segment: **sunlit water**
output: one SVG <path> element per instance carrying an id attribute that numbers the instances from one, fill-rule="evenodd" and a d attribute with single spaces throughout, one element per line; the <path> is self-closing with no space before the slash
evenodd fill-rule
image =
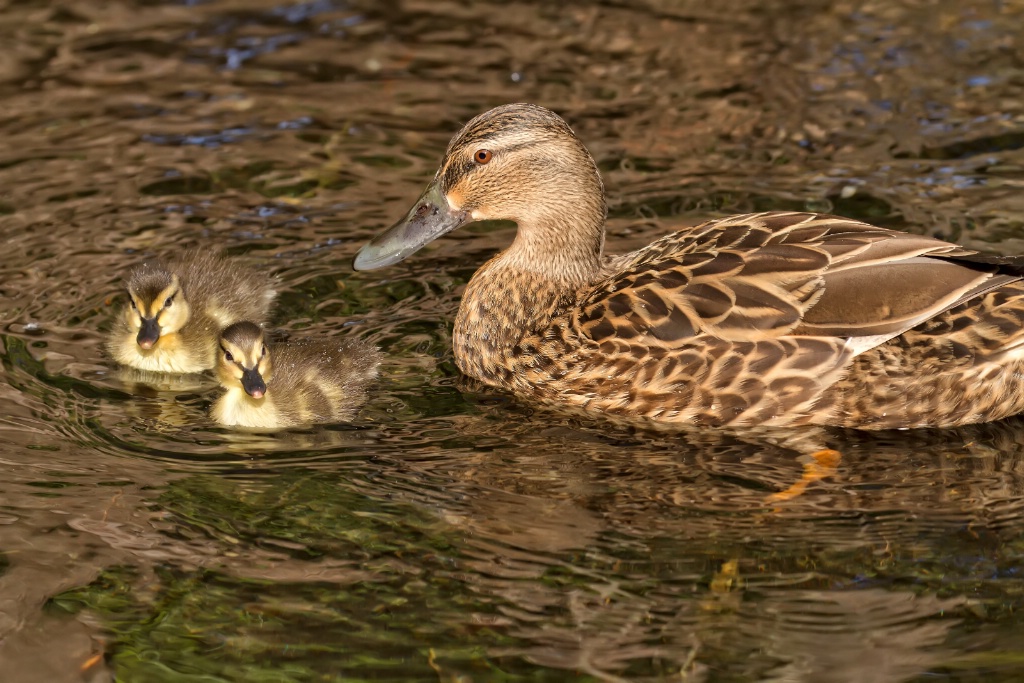
<path id="1" fill-rule="evenodd" d="M 676 225 L 749 209 L 795 208 L 830 211 L 1002 253 L 1024 252 L 1024 4 L 992 0 L 764 1 L 607 3 L 311 2 L 288 5 L 259 0 L 8 2 L 0 1 L 0 331 L 0 678 L 5 681 L 775 681 L 1018 681 L 1024 669 L 1024 420 L 953 431 L 887 433 L 657 434 L 538 410 L 459 378 L 450 354 L 450 331 L 462 287 L 479 264 L 513 237 L 509 225 L 475 226 L 447 237 L 402 264 L 379 272 L 353 273 L 349 263 L 359 244 L 405 212 L 432 174 L 448 139 L 465 119 L 501 102 L 532 101 L 563 113 L 599 161 L 611 199 L 609 250 L 631 249 Z M 370 404 L 354 424 L 260 437 L 217 428 L 205 416 L 216 390 L 210 378 L 153 388 L 121 376 L 100 351 L 129 266 L 197 244 L 226 248 L 284 286 L 273 324 L 282 332 L 360 334 L 380 344 L 389 356 Z M 822 469 L 806 457 L 808 443 L 840 451 L 838 466 Z M 771 498 L 802 480 L 802 495 Z"/>

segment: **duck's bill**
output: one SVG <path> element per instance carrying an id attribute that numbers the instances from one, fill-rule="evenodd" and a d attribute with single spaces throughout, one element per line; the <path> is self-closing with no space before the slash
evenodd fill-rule
<path id="1" fill-rule="evenodd" d="M 443 193 L 436 182 L 430 185 L 404 218 L 364 246 L 355 257 L 353 264 L 354 270 L 371 270 L 395 264 L 403 260 L 433 240 L 469 222 L 470 218 L 468 212 L 453 210 L 449 205 Z"/>
<path id="2" fill-rule="evenodd" d="M 267 387 L 261 375 L 257 369 L 243 369 L 241 383 L 244 391 L 253 398 L 260 399 L 265 395 Z"/>
<path id="3" fill-rule="evenodd" d="M 144 349 L 151 349 L 159 339 L 160 335 L 160 327 L 155 317 L 153 318 L 142 318 L 140 328 L 137 334 L 137 342 L 140 347 Z"/>

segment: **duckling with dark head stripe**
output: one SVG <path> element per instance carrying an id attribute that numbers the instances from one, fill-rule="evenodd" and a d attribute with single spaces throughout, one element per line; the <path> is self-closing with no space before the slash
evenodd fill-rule
<path id="1" fill-rule="evenodd" d="M 281 429 L 321 422 L 336 422 L 350 420 L 365 402 L 367 389 L 377 376 L 381 355 L 377 348 L 362 340 L 331 338 L 294 340 L 268 349 L 263 328 L 245 320 L 231 325 L 221 332 L 216 372 L 221 385 L 226 391 L 214 404 L 210 415 L 222 425 L 262 429 Z"/>
<path id="2" fill-rule="evenodd" d="M 228 258 L 215 251 L 194 249 L 169 263 L 148 262 L 131 269 L 126 280 L 128 304 L 121 313 L 108 339 L 107 350 L 118 363 L 140 370 L 167 373 L 197 373 L 214 367 L 218 336 L 223 328 L 239 320 L 265 319 L 276 295 L 275 279 L 261 270 Z"/>

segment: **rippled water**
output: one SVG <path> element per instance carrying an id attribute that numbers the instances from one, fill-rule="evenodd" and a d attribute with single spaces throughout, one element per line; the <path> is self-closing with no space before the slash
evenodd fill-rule
<path id="1" fill-rule="evenodd" d="M 260 0 L 0 2 L 0 236 L 0 667 L 4 681 L 780 681 L 1018 681 L 1024 672 L 1024 420 L 953 431 L 656 434 L 545 412 L 459 378 L 450 354 L 450 331 L 462 286 L 487 256 L 511 240 L 513 227 L 500 224 L 464 229 L 384 272 L 353 273 L 349 262 L 360 243 L 407 211 L 460 123 L 494 104 L 532 100 L 565 115 L 600 162 L 611 199 L 610 250 L 631 249 L 678 224 L 755 208 L 828 210 L 1001 253 L 1024 253 L 1024 5 L 1017 1 L 945 0 L 530 3 L 325 0 L 286 5 Z M 215 391 L 211 380 L 151 388 L 123 376 L 102 356 L 100 344 L 120 297 L 120 278 L 133 263 L 197 244 L 223 246 L 287 286 L 274 322 L 281 330 L 361 334 L 388 350 L 383 382 L 356 424 L 265 437 L 216 428 L 205 416 Z M 842 453 L 834 468 L 809 461 L 800 445 L 812 442 Z"/>

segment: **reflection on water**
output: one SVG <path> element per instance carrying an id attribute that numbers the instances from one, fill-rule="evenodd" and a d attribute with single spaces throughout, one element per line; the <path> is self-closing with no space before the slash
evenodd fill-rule
<path id="1" fill-rule="evenodd" d="M 1024 421 L 935 432 L 654 433 L 538 410 L 458 378 L 450 354 L 450 328 L 462 286 L 484 258 L 512 238 L 509 225 L 477 226 L 450 236 L 389 271 L 353 273 L 348 263 L 359 244 L 400 215 L 430 177 L 450 135 L 468 117 L 504 101 L 534 101 L 563 113 L 592 150 L 605 175 L 612 206 L 609 249 L 626 251 L 681 223 L 757 208 L 828 210 L 1003 253 L 1024 253 L 1023 5 L 1011 2 L 944 0 L 857 3 L 647 0 L 641 4 L 348 1 L 2 3 L 0 213 L 0 667 L 11 681 L 601 680 L 804 681 L 1020 680 L 1024 675 L 1020 640 L 1024 551 Z M 103 358 L 100 345 L 130 265 L 196 244 L 224 247 L 256 268 L 274 271 L 286 286 L 274 322 L 281 332 L 358 333 L 389 350 L 383 381 L 356 424 L 267 436 L 218 429 L 205 416 L 216 389 L 208 377 L 166 382 L 122 374 Z M 815 473 L 807 445 L 839 451 L 838 462 Z M 803 481 L 802 495 L 772 497 Z"/>

